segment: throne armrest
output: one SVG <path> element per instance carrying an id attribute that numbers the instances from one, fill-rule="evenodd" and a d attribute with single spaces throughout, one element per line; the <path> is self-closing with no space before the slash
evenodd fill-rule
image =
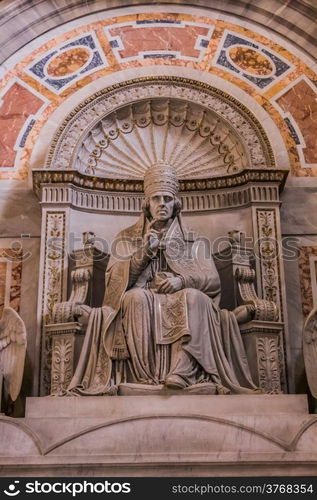
<path id="1" fill-rule="evenodd" d="M 246 352 L 252 377 L 255 383 L 266 393 L 279 393 L 286 389 L 284 356 L 282 339 L 283 325 L 279 320 L 279 313 L 277 305 L 272 301 L 259 298 L 256 291 L 256 274 L 253 267 L 254 257 L 252 249 L 245 246 L 243 233 L 236 231 L 230 231 L 229 236 L 230 245 L 214 256 L 215 262 L 220 276 L 222 287 L 222 302 L 220 306 L 233 312 L 237 320 Z"/>
<path id="2" fill-rule="evenodd" d="M 84 268 L 78 268 L 71 272 L 71 292 L 68 301 L 56 303 L 53 308 L 51 323 L 68 323 L 77 321 L 79 317 L 85 313 L 85 308 L 81 307 L 86 301 L 88 295 L 89 285 L 92 277 L 90 269 Z"/>
<path id="3" fill-rule="evenodd" d="M 255 273 L 254 269 L 248 269 L 244 267 L 242 268 L 237 268 L 235 272 L 235 277 L 238 287 L 240 307 L 247 306 L 245 308 L 251 317 L 246 320 L 269 321 L 274 322 L 278 321 L 279 313 L 277 305 L 272 301 L 261 299 L 257 296 L 254 284 L 255 280 Z"/>
<path id="4" fill-rule="evenodd" d="M 79 349 L 78 343 L 76 339 L 79 335 L 84 333 L 85 328 L 89 315 L 90 307 L 84 304 L 87 299 L 90 281 L 92 276 L 90 269 L 84 268 L 79 268 L 71 271 L 71 293 L 68 301 L 61 302 L 54 305 L 51 318 L 51 323 L 45 326 L 46 334 L 50 338 L 51 350 L 51 395 L 61 395 L 66 389 L 72 379 L 75 361 L 76 353 Z"/>
<path id="5" fill-rule="evenodd" d="M 48 361 L 51 371 L 51 395 L 60 395 L 64 393 L 72 379 L 74 368 L 77 363 L 90 313 L 92 307 L 100 307 L 103 299 L 105 282 L 104 277 L 109 255 L 101 252 L 86 240 L 83 248 L 74 251 L 69 263 L 71 271 L 69 278 L 69 299 L 55 304 L 50 319 L 50 323 L 45 325 L 45 332 L 49 354 Z"/>
<path id="6" fill-rule="evenodd" d="M 282 387 L 285 386 L 285 371 L 283 351 L 281 346 L 282 324 L 278 321 L 279 315 L 278 308 L 274 302 L 264 299 L 260 299 L 257 295 L 254 284 L 255 280 L 255 269 L 237 268 L 235 272 L 235 276 L 238 292 L 238 299 L 241 304 L 233 311 L 239 324 L 242 337 L 245 347 L 250 366 L 251 373 L 254 381 L 264 392 L 278 394 L 282 392 Z"/>

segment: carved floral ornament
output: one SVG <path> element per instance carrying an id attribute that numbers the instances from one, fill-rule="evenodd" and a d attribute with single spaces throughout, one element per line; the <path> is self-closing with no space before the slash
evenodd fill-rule
<path id="1" fill-rule="evenodd" d="M 115 85 L 98 92 L 76 107 L 67 117 L 53 139 L 45 167 L 52 170 L 75 170 L 85 176 L 102 179 L 142 180 L 146 169 L 152 164 L 161 159 L 171 162 L 175 167 L 180 179 L 196 179 L 219 178 L 238 173 L 248 169 L 260 170 L 275 169 L 273 153 L 264 130 L 254 116 L 240 103 L 230 96 L 215 88 L 198 82 L 176 77 L 153 77 L 134 80 Z"/>

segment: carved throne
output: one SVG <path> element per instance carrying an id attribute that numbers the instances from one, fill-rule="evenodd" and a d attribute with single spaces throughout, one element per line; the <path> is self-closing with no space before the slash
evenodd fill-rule
<path id="1" fill-rule="evenodd" d="M 284 363 L 280 340 L 282 326 L 278 321 L 278 311 L 275 302 L 258 298 L 255 288 L 255 271 L 252 267 L 253 261 L 252 251 L 243 246 L 243 234 L 237 232 L 230 232 L 226 249 L 214 256 L 215 263 L 220 276 L 222 292 L 220 307 L 232 310 L 236 313 L 254 382 L 266 393 L 280 393 L 285 385 Z M 51 347 L 51 395 L 61 395 L 67 388 L 73 375 L 85 332 L 90 308 L 101 306 L 104 292 L 104 275 L 110 255 L 98 251 L 94 246 L 92 233 L 84 233 L 84 246 L 73 253 L 70 259 L 69 300 L 55 304 L 52 315 L 52 320 L 45 328 Z M 86 234 L 91 235 L 88 241 Z"/>
<path id="2" fill-rule="evenodd" d="M 86 328 L 86 322 L 91 307 L 98 307 L 102 305 L 105 287 L 104 278 L 109 256 L 95 247 L 93 243 L 93 233 L 88 232 L 83 234 L 83 247 L 74 251 L 69 258 L 69 274 L 68 287 L 70 291 L 68 300 L 54 304 L 50 322 L 45 327 L 45 332 L 49 346 L 51 370 L 50 382 L 51 394 L 56 395 L 61 394 L 68 386 L 72 378 L 75 366 L 78 360 Z"/>
<path id="3" fill-rule="evenodd" d="M 283 324 L 279 320 L 279 311 L 274 301 L 259 298 L 256 291 L 256 276 L 253 250 L 244 247 L 244 235 L 238 232 L 229 232 L 230 245 L 219 254 L 214 254 L 214 260 L 220 276 L 222 290 L 220 308 L 226 308 L 235 312 L 238 320 L 253 380 L 266 393 L 279 393 L 285 391 L 286 385 L 285 364 L 282 339 Z M 246 322 L 244 314 L 240 319 L 240 312 L 244 313 L 246 308 L 247 313 Z"/>
<path id="4" fill-rule="evenodd" d="M 156 160 L 162 158 L 172 162 L 180 178 L 180 194 L 184 217 L 188 217 L 191 228 L 210 239 L 221 237 L 234 227 L 240 230 L 231 234 L 226 256 L 215 254 L 215 258 L 222 284 L 222 307 L 236 312 L 254 380 L 266 392 L 274 393 L 291 391 L 291 368 L 283 264 L 281 253 L 280 197 L 288 172 L 288 155 L 280 136 L 268 127 L 266 120 L 262 123 L 237 99 L 208 85 L 182 78 L 155 76 L 110 87 L 92 96 L 71 112 L 56 133 L 47 156 L 45 168 L 33 170 L 33 189 L 41 200 L 43 223 L 41 250 L 38 316 L 41 320 L 38 335 L 40 350 L 39 376 L 40 394 L 57 394 L 68 385 L 78 356 L 85 328 L 82 312 L 86 307 L 100 305 L 100 298 L 94 297 L 95 281 L 102 280 L 107 261 L 98 261 L 93 245 L 75 250 L 74 261 L 69 258 L 66 250 L 70 247 L 70 234 L 81 234 L 87 227 L 107 241 L 112 241 L 116 233 L 134 222 L 142 207 L 144 171 Z M 253 240 L 249 248 L 243 244 L 238 232 L 244 232 Z M 100 296 L 103 284 L 99 281 L 98 289 Z"/>

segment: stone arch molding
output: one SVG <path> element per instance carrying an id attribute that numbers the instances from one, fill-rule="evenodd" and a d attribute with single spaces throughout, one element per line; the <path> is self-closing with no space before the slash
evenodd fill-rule
<path id="1" fill-rule="evenodd" d="M 276 168 L 272 149 L 264 129 L 251 112 L 235 98 L 212 86 L 184 78 L 163 76 L 161 77 L 145 77 L 117 84 L 95 93 L 71 111 L 59 128 L 53 139 L 46 160 L 45 168 L 56 170 L 76 170 L 88 176 L 109 178 L 141 180 L 148 165 L 160 159 L 170 160 L 176 167 L 181 179 L 198 179 L 214 177 L 222 177 L 249 169 L 263 170 Z"/>

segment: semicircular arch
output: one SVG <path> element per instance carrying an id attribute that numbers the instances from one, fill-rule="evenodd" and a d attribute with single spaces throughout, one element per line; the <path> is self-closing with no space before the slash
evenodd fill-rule
<path id="1" fill-rule="evenodd" d="M 46 159 L 45 168 L 57 170 L 75 169 L 84 174 L 100 177 L 142 179 L 145 169 L 158 159 L 170 160 L 178 165 L 181 178 L 202 178 L 216 176 L 222 176 L 246 169 L 272 169 L 277 168 L 272 148 L 266 132 L 258 120 L 249 109 L 231 95 L 213 86 L 194 80 L 172 76 L 151 76 L 125 81 L 100 90 L 76 106 L 66 117 L 54 136 Z"/>

